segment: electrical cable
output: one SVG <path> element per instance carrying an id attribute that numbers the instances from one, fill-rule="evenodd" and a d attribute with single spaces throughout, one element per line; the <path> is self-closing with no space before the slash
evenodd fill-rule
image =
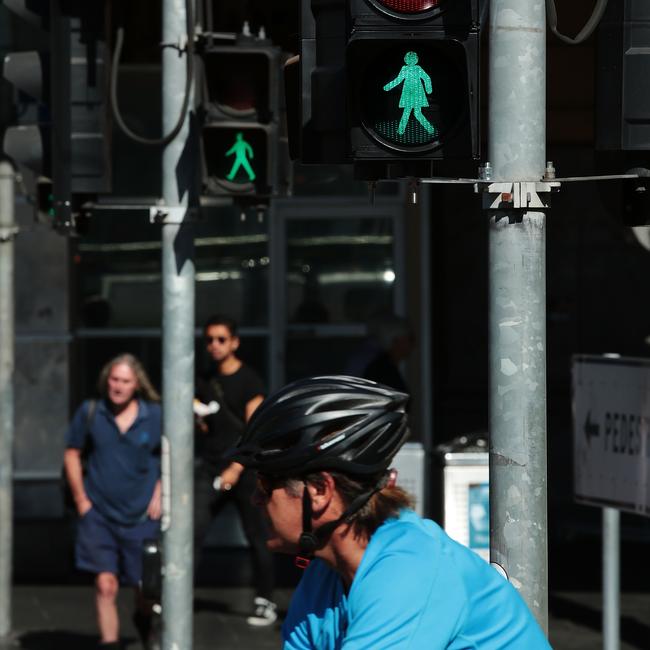
<path id="1" fill-rule="evenodd" d="M 580 31 L 574 39 L 560 33 L 557 28 L 557 12 L 555 4 L 555 0 L 547 0 L 546 3 L 548 25 L 553 34 L 562 41 L 571 45 L 576 45 L 582 43 L 592 34 L 602 18 L 607 6 L 608 0 L 598 0 L 592 14 L 585 25 Z"/>
<path id="2" fill-rule="evenodd" d="M 179 118 L 173 129 L 166 135 L 160 138 L 146 138 L 135 133 L 125 124 L 119 109 L 117 97 L 117 77 L 124 38 L 124 27 L 118 27 L 115 49 L 113 56 L 110 83 L 110 99 L 112 111 L 116 122 L 122 131 L 131 139 L 139 143 L 147 145 L 165 145 L 172 141 L 178 134 L 183 126 L 186 114 L 188 110 L 194 74 L 194 40 L 195 32 L 194 27 L 193 0 L 186 0 L 186 18 L 187 40 L 185 52 L 186 58 L 186 79 L 185 92 Z"/>

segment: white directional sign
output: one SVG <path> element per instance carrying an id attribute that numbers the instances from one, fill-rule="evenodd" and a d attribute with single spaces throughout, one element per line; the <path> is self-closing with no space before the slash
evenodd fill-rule
<path id="1" fill-rule="evenodd" d="M 573 358 L 574 491 L 577 500 L 597 505 L 613 507 L 650 516 L 650 360 L 630 358 L 610 358 L 599 356 L 577 356 Z"/>

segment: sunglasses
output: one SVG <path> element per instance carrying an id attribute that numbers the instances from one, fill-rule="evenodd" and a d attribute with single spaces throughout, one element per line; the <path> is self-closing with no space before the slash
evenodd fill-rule
<path id="1" fill-rule="evenodd" d="M 216 341 L 221 344 L 223 344 L 229 340 L 229 337 L 223 336 L 218 336 L 214 337 L 210 336 L 206 336 L 205 338 L 207 344 L 211 344 L 212 342 Z"/>

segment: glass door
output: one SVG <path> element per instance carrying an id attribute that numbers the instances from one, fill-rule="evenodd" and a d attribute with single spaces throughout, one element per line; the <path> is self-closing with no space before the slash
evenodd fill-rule
<path id="1" fill-rule="evenodd" d="M 325 199 L 294 200 L 276 203 L 272 221 L 275 232 L 272 270 L 274 274 L 271 302 L 273 338 L 279 344 L 273 346 L 271 363 L 273 382 L 276 386 L 301 377 L 318 374 L 338 374 L 348 372 L 366 337 L 368 323 L 379 316 L 404 312 L 402 245 L 402 203 L 396 201 L 371 207 L 366 200 L 349 200 L 345 202 Z"/>

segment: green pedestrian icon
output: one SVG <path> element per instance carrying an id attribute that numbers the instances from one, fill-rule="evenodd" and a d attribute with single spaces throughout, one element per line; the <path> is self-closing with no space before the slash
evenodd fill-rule
<path id="1" fill-rule="evenodd" d="M 387 92 L 403 83 L 399 106 L 403 111 L 398 128 L 398 134 L 403 136 L 412 113 L 415 118 L 429 134 L 435 133 L 435 128 L 422 113 L 422 108 L 430 106 L 426 95 L 432 93 L 432 87 L 431 78 L 418 63 L 418 57 L 415 52 L 410 51 L 405 54 L 404 59 L 405 65 L 401 69 L 397 77 L 382 87 Z"/>
<path id="2" fill-rule="evenodd" d="M 253 159 L 254 155 L 253 149 L 249 143 L 244 140 L 242 131 L 236 134 L 236 140 L 230 149 L 226 152 L 225 156 L 235 155 L 235 159 L 232 167 L 226 178 L 230 181 L 234 180 L 238 172 L 241 166 L 248 176 L 249 181 L 255 181 L 256 175 L 248 161 Z"/>

